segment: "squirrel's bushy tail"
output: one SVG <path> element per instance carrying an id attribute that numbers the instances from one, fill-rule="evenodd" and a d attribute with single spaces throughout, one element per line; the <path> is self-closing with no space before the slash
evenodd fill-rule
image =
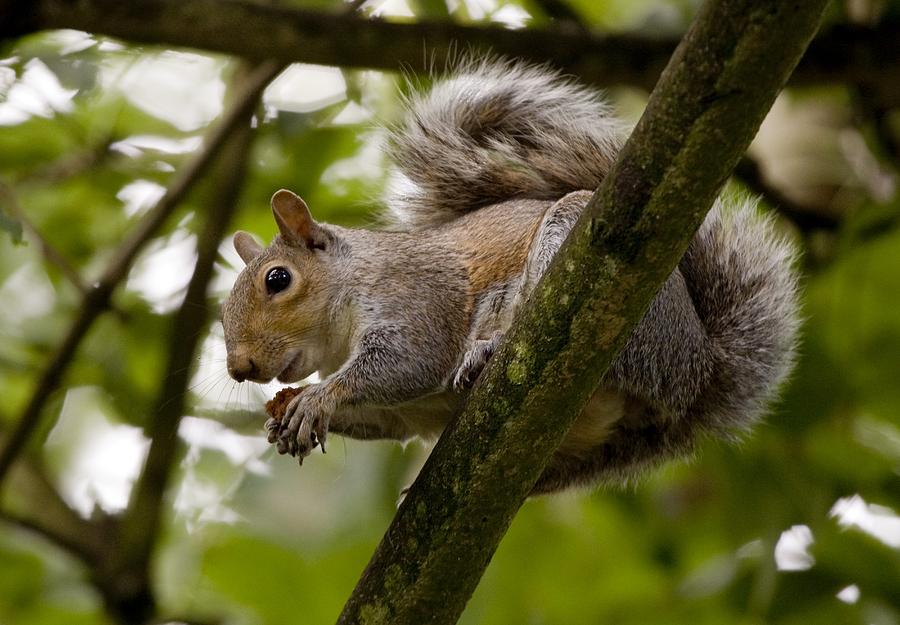
<path id="1" fill-rule="evenodd" d="M 770 217 L 759 214 L 753 201 L 745 200 L 730 201 L 719 199 L 692 240 L 679 266 L 692 297 L 693 304 L 706 331 L 711 349 L 712 378 L 691 412 L 704 418 L 703 428 L 715 434 L 722 435 L 748 429 L 761 416 L 793 365 L 799 320 L 795 247 L 778 234 Z"/>
<path id="2" fill-rule="evenodd" d="M 671 458 L 689 455 L 705 434 L 731 440 L 749 429 L 763 417 L 793 365 L 799 324 L 795 247 L 778 234 L 770 217 L 759 214 L 753 201 L 717 199 L 678 266 L 702 329 L 696 340 L 677 328 L 663 327 L 665 319 L 654 318 L 642 338 L 639 326 L 632 338 L 639 346 L 629 345 L 611 369 L 613 376 L 646 391 L 651 388 L 658 403 L 674 408 L 666 417 L 620 422 L 578 473 L 584 483 L 600 480 L 612 484 L 630 481 L 647 469 Z M 669 349 L 673 362 L 665 371 L 651 369 L 653 349 Z M 549 476 L 543 490 L 559 487 L 559 477 Z"/>
<path id="3" fill-rule="evenodd" d="M 393 219 L 401 226 L 412 229 L 432 226 L 488 204 L 520 197 L 555 200 L 572 191 L 596 188 L 613 163 L 624 138 L 624 129 L 597 92 L 578 84 L 545 67 L 491 59 L 462 62 L 451 76 L 436 83 L 430 90 L 412 95 L 406 101 L 404 120 L 391 131 L 389 153 L 397 168 L 387 203 Z"/>

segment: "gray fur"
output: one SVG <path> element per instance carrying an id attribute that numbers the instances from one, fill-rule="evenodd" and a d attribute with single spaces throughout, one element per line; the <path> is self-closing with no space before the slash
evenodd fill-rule
<path id="1" fill-rule="evenodd" d="M 647 466 L 691 451 L 699 434 L 731 437 L 750 428 L 763 414 L 792 366 L 798 323 L 793 246 L 775 234 L 771 221 L 758 216 L 753 202 L 738 202 L 727 208 L 718 200 L 674 273 L 665 284 L 606 377 L 605 386 L 627 394 L 627 413 L 593 452 L 578 458 L 558 453 L 535 489 L 541 493 L 577 483 L 628 479 Z M 458 388 L 469 387 L 488 360 L 519 305 L 541 277 L 589 198 L 591 192 L 608 172 L 622 141 L 621 126 L 597 94 L 544 68 L 477 60 L 427 92 L 410 98 L 404 123 L 393 132 L 391 155 L 400 171 L 388 202 L 395 222 L 409 229 L 427 228 L 484 205 L 515 198 L 562 199 L 545 213 L 517 290 L 505 315 L 476 314 L 470 344 L 454 380 Z"/>
<path id="2" fill-rule="evenodd" d="M 669 458 L 691 454 L 699 437 L 706 435 L 730 438 L 747 431 L 760 419 L 793 365 L 798 319 L 793 248 L 774 232 L 772 221 L 758 214 L 753 202 L 737 201 L 729 205 L 718 199 L 690 245 L 686 254 L 658 293 L 604 380 L 603 388 L 626 392 L 627 401 L 625 414 L 591 453 L 576 458 L 558 452 L 535 488 L 536 492 L 547 492 L 575 484 L 588 484 L 599 480 L 618 482 L 631 480 L 643 470 Z"/>
<path id="3" fill-rule="evenodd" d="M 595 188 L 611 167 L 624 136 L 623 128 L 599 94 L 545 67 L 483 59 L 466 61 L 450 78 L 437 83 L 429 91 L 409 97 L 403 122 L 392 130 L 389 154 L 398 167 L 387 202 L 391 217 L 402 226 L 414 229 L 430 227 L 480 207 L 520 197 L 556 200 L 567 192 Z"/>
<path id="4" fill-rule="evenodd" d="M 240 239 L 250 260 L 223 309 L 230 370 L 237 379 L 269 379 L 277 375 L 289 383 L 316 369 L 324 380 L 298 395 L 280 424 L 270 423 L 270 438 L 282 452 L 303 457 L 331 430 L 355 438 L 435 437 L 461 412 L 465 396 L 511 324 L 516 311 L 548 267 L 596 186 L 608 172 L 622 142 L 621 126 L 597 94 L 545 68 L 507 62 L 472 60 L 426 93 L 409 97 L 404 122 L 394 129 L 390 149 L 398 170 L 388 201 L 394 228 L 378 232 L 312 224 L 327 236 L 322 247 L 296 246 L 281 237 L 260 253 Z M 675 271 L 667 280 L 534 489 L 543 493 L 579 484 L 627 480 L 665 459 L 690 453 L 702 435 L 731 437 L 758 422 L 792 365 L 798 323 L 794 250 L 746 200 L 728 206 L 717 200 Z M 261 275 L 276 263 L 292 268 L 308 291 L 303 295 L 266 296 Z"/>

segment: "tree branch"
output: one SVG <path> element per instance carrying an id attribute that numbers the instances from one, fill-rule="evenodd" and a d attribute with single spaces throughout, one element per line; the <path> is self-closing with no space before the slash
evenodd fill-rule
<path id="1" fill-rule="evenodd" d="M 0 180 L 0 199 L 5 199 L 4 203 L 8 209 L 8 213 L 22 224 L 23 229 L 31 235 L 37 242 L 45 259 L 60 270 L 61 274 L 80 292 L 82 296 L 86 296 L 90 288 L 85 282 L 77 271 L 68 261 L 43 235 L 22 209 L 12 188 Z"/>
<path id="2" fill-rule="evenodd" d="M 588 30 L 586 26 L 582 21 L 578 13 L 564 0 L 532 0 L 548 18 L 573 24 L 582 29 Z"/>
<path id="3" fill-rule="evenodd" d="M 589 81 L 605 85 L 628 84 L 651 90 L 677 43 L 676 39 L 633 34 L 602 35 L 565 26 L 515 30 L 500 26 L 462 25 L 442 20 L 420 20 L 414 23 L 399 23 L 367 18 L 341 11 L 330 13 L 269 5 L 249 0 L 144 0 L 140 2 L 120 2 L 116 0 L 36 0 L 26 3 L 15 0 L 0 0 L 0 39 L 45 29 L 72 28 L 144 43 L 197 48 L 260 60 L 272 58 L 287 62 L 300 62 L 395 71 L 401 65 L 417 72 L 444 66 L 455 50 L 469 49 L 540 61 L 548 61 Z M 793 84 L 848 83 L 861 84 L 875 83 L 894 84 L 900 79 L 900 20 L 890 17 L 876 27 L 842 25 L 834 27 L 814 42 L 792 77 Z"/>
<path id="4" fill-rule="evenodd" d="M 151 446 L 141 474 L 133 490 L 129 506 L 122 518 L 119 547 L 111 571 L 113 575 L 129 572 L 133 588 L 121 588 L 122 600 L 135 617 L 146 618 L 152 613 L 153 606 L 149 591 L 150 559 L 153 547 L 158 539 L 164 497 L 178 449 L 177 431 L 184 412 L 185 399 L 196 351 L 211 315 L 207 293 L 219 247 L 238 205 L 238 198 L 245 178 L 251 143 L 254 133 L 249 123 L 253 108 L 243 103 L 247 93 L 254 95 L 250 103 L 256 103 L 265 87 L 283 69 L 283 65 L 270 61 L 248 71 L 240 72 L 236 82 L 244 88 L 236 100 L 236 105 L 242 113 L 212 173 L 219 182 L 209 200 L 206 221 L 198 241 L 198 256 L 184 300 L 173 320 L 168 349 L 169 356 L 149 430 Z"/>
<path id="5" fill-rule="evenodd" d="M 37 427 L 43 409 L 51 393 L 56 390 L 66 369 L 74 356 L 78 347 L 96 319 L 109 307 L 113 291 L 126 276 L 138 253 L 163 224 L 206 171 L 232 131 L 254 107 L 260 92 L 269 81 L 271 66 L 266 65 L 248 79 L 241 92 L 206 139 L 206 145 L 177 176 L 158 203 L 144 216 L 117 251 L 100 279 L 83 298 L 79 311 L 62 342 L 43 371 L 30 398 L 0 454 L 0 483 L 17 456 Z"/>
<path id="6" fill-rule="evenodd" d="M 28 498 L 23 500 L 22 510 L 0 509 L 0 519 L 25 528 L 41 535 L 74 555 L 88 565 L 98 562 L 109 547 L 104 538 L 104 530 L 108 517 L 101 514 L 91 521 L 84 519 L 63 500 L 54 485 L 50 483 L 42 467 L 30 461 L 25 461 L 17 464 L 16 470 L 12 472 L 11 478 L 15 483 L 16 491 L 28 493 Z"/>
<path id="7" fill-rule="evenodd" d="M 651 96 L 645 112 L 610 173 L 587 205 L 569 238 L 519 316 L 475 388 L 463 415 L 444 433 L 394 519 L 340 616 L 339 624 L 448 625 L 456 621 L 517 510 L 658 289 L 676 265 L 723 183 L 741 156 L 814 33 L 826 0 L 710 0 L 703 6 Z"/>
<path id="8" fill-rule="evenodd" d="M 28 517 L 5 510 L 0 510 L 0 519 L 8 524 L 20 527 L 41 536 L 57 547 L 65 550 L 75 555 L 83 561 L 90 561 L 91 554 L 83 550 L 84 544 L 80 539 L 60 530 L 54 523 L 49 523 L 42 517 Z"/>

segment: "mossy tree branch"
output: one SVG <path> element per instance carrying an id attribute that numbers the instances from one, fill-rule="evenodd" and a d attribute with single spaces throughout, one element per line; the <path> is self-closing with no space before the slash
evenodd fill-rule
<path id="1" fill-rule="evenodd" d="M 421 19 L 413 23 L 386 22 L 345 11 L 326 12 L 245 0 L 143 0 L 137 3 L 114 0 L 35 0 L 27 2 L 0 0 L 0 40 L 46 29 L 72 28 L 144 43 L 197 48 L 260 60 L 271 59 L 393 71 L 403 66 L 418 71 L 442 67 L 454 51 L 472 49 L 538 61 L 548 61 L 588 81 L 606 85 L 625 84 L 651 89 L 676 46 L 677 39 L 634 34 L 605 35 L 572 25 L 570 19 L 554 27 L 513 30 L 499 25 L 464 25 L 438 19 Z M 837 25 L 815 41 L 791 79 L 796 84 L 845 83 L 883 86 L 890 92 L 900 77 L 900 38 L 895 36 L 899 25 L 896 18 L 888 18 L 876 27 Z M 562 4 L 542 2 L 543 7 Z"/>
<path id="2" fill-rule="evenodd" d="M 471 396 L 464 414 L 445 432 L 405 500 L 339 618 L 340 624 L 449 625 L 456 621 L 513 518 L 547 462 L 662 283 L 673 270 L 729 173 L 734 168 L 817 28 L 826 0 L 708 0 L 679 46 L 651 96 L 648 107 L 607 178 L 593 196 L 564 247 L 526 305 Z"/>

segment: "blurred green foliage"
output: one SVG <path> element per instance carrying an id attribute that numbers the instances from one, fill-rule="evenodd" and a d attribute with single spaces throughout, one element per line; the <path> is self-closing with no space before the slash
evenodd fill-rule
<path id="1" fill-rule="evenodd" d="M 845 220 L 839 232 L 802 236 L 785 220 L 784 229 L 805 246 L 803 342 L 797 370 L 771 417 L 740 445 L 709 442 L 692 462 L 669 464 L 637 485 L 619 490 L 574 493 L 527 502 L 514 522 L 461 621 L 467 625 L 710 624 L 897 625 L 900 615 L 900 228 L 865 235 L 871 216 L 900 212 L 896 167 L 862 139 L 857 152 L 817 151 L 810 184 L 797 177 L 795 195 L 830 189 L 822 206 Z M 0 125 L 0 181 L 6 188 L 0 213 L 0 428 L 9 429 L 27 400 L 38 372 L 59 342 L 80 302 L 78 292 L 27 231 L 23 237 L 18 210 L 89 283 L 96 276 L 157 191 L 188 158 L 182 142 L 200 136 L 217 111 L 192 124 L 158 103 L 194 90 L 216 104 L 216 85 L 229 77 L 234 62 L 222 57 L 135 47 L 65 31 L 26 38 L 0 51 L 0 114 L 25 118 Z M 411 481 L 428 451 L 421 445 L 339 442 L 300 469 L 262 444 L 260 406 L 268 393 L 227 381 L 220 330 L 212 319 L 193 385 L 178 475 L 167 499 L 166 524 L 154 571 L 162 613 L 247 624 L 332 623 L 391 518 L 400 489 Z M 205 181 L 157 236 L 115 298 L 115 310 L 94 327 L 45 414 L 47 424 L 29 452 L 45 461 L 54 483 L 81 514 L 122 508 L 141 456 L 142 437 L 165 361 L 166 337 L 193 259 L 194 213 L 216 181 Z M 374 122 L 392 119 L 399 90 L 397 76 L 334 70 L 326 80 L 302 67 L 296 83 L 313 92 L 283 102 L 270 93 L 258 113 L 252 167 L 235 225 L 268 240 L 275 232 L 265 203 L 273 189 L 289 186 L 303 195 L 319 219 L 351 225 L 369 224 L 386 176 Z M 88 569 L 47 540 L 12 524 L 0 524 L 0 624 L 18 625 L 110 623 Z M 697 3 L 689 0 L 567 1 L 579 19 L 597 28 L 682 32 Z M 838 87 L 792 95 L 797 109 L 840 111 L 831 125 L 787 114 L 780 123 L 805 126 L 807 135 L 826 139 L 865 135 L 853 124 L 845 91 Z M 496 18 L 511 7 L 543 24 L 542 2 L 418 2 L 408 3 L 416 15 L 472 20 Z M 222 299 L 240 264 L 224 241 L 211 299 Z M 759 157 L 773 170 L 804 154 L 769 149 L 761 135 Z M 172 63 L 201 64 L 205 82 L 185 86 Z M 616 88 L 611 95 L 630 117 L 646 94 Z M 5 488 L 1 504 L 14 511 L 29 501 L 28 489 Z M 872 176 L 890 192 L 867 192 Z M 874 168 L 860 175 L 860 149 Z M 329 8 L 335 3 L 321 0 L 300 4 Z"/>

